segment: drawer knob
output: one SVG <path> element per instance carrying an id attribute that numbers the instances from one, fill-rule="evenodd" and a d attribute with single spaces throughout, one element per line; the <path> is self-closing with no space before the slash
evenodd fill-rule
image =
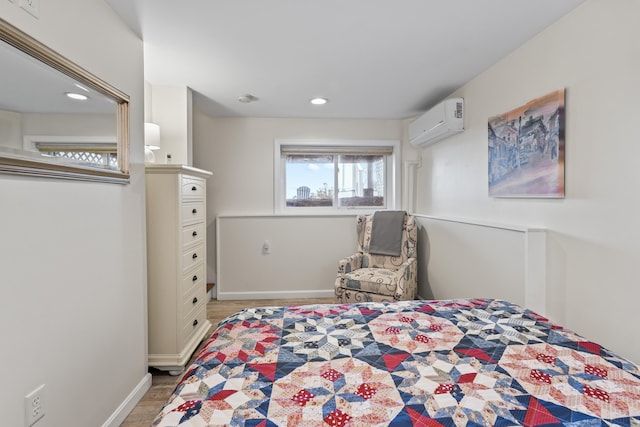
<path id="1" fill-rule="evenodd" d="M 198 319 L 194 320 L 192 326 L 193 324 L 193 328 L 194 327 L 198 325 L 198 320 L 196 320 Z"/>
<path id="2" fill-rule="evenodd" d="M 192 255 L 192 259 L 195 259 L 193 260 L 197 259 L 198 256 L 197 253 L 195 253 Z"/>
<path id="3" fill-rule="evenodd" d="M 199 279 L 198 278 L 195 274 L 192 278 L 192 281 L 195 282 Z"/>
<path id="4" fill-rule="evenodd" d="M 194 297 L 192 301 L 192 305 L 193 304 L 195 305 L 198 301 L 197 297 Z"/>
<path id="5" fill-rule="evenodd" d="M 192 186 L 191 190 L 193 191 L 197 191 L 197 187 L 196 186 Z"/>
<path id="6" fill-rule="evenodd" d="M 192 237 L 196 237 L 198 235 L 197 231 L 193 231 L 192 236 Z"/>
<path id="7" fill-rule="evenodd" d="M 194 208 L 192 211 L 192 214 L 195 214 L 193 215 L 197 214 L 197 209 Z"/>

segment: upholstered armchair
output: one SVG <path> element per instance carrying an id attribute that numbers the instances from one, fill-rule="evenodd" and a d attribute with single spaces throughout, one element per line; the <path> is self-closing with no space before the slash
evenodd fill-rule
<path id="1" fill-rule="evenodd" d="M 398 256 L 370 253 L 374 215 L 357 215 L 357 225 L 358 252 L 345 259 L 339 261 L 337 277 L 335 283 L 336 302 L 344 303 L 372 301 L 383 302 L 388 301 L 411 300 L 416 297 L 417 289 L 417 229 L 415 217 L 405 214 L 402 223 L 400 250 Z"/>

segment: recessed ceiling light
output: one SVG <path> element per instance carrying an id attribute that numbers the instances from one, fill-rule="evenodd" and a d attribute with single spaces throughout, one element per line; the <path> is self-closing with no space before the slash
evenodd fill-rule
<path id="1" fill-rule="evenodd" d="M 70 98 L 76 100 L 86 100 L 89 98 L 85 95 L 71 92 L 66 92 L 65 95 Z"/>
<path id="2" fill-rule="evenodd" d="M 311 104 L 316 105 L 323 105 L 327 103 L 329 101 L 325 98 L 317 97 L 315 98 L 313 98 L 310 100 Z"/>

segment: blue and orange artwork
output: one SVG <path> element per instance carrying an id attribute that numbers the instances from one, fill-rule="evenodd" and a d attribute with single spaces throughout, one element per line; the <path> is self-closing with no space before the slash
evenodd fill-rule
<path id="1" fill-rule="evenodd" d="M 506 113 L 489 118 L 488 123 L 488 173 L 489 195 L 496 197 L 521 197 L 564 198 L 565 130 L 565 90 L 561 89 L 531 101 Z"/>

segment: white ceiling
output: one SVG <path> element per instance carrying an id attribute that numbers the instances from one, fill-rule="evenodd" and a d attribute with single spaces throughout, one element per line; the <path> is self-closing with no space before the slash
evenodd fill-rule
<path id="1" fill-rule="evenodd" d="M 217 117 L 299 117 L 397 119 L 410 117 L 427 109 L 473 78 L 585 0 L 218 0 L 105 0 L 144 41 L 145 78 L 150 84 L 188 86 L 193 90 L 195 103 L 209 115 Z M 329 103 L 321 107 L 310 105 L 309 99 L 316 96 L 328 97 Z M 242 94 L 253 94 L 259 101 L 245 104 L 236 101 Z"/>

